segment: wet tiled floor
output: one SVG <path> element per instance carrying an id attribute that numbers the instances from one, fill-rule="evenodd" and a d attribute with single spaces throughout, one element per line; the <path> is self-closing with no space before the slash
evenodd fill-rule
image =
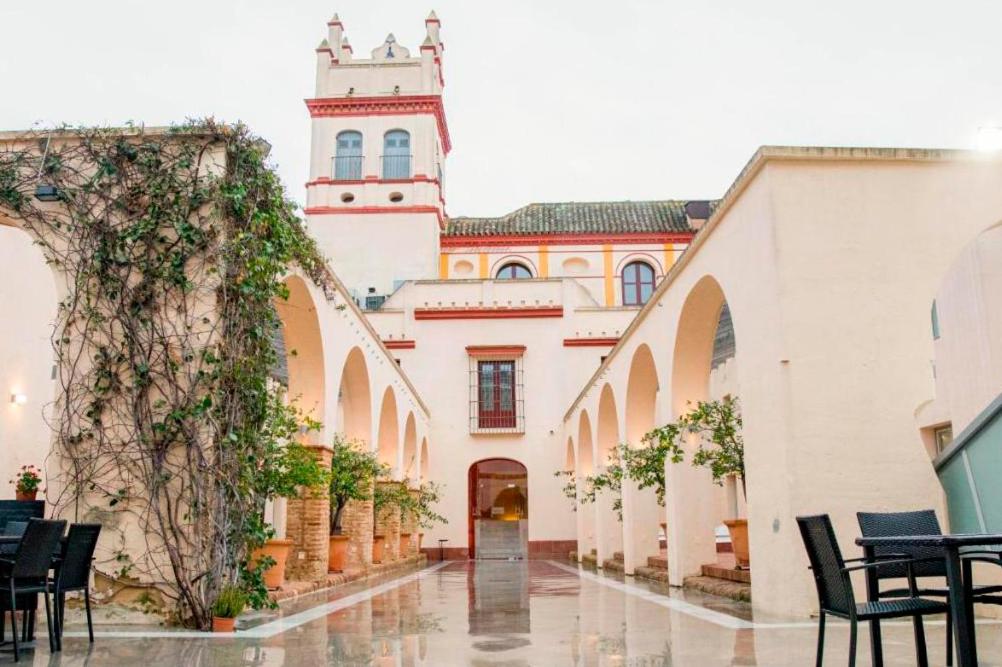
<path id="1" fill-rule="evenodd" d="M 551 561 L 437 564 L 422 571 L 293 602 L 278 613 L 247 618 L 238 634 L 227 637 L 129 627 L 98 627 L 97 643 L 91 648 L 79 627 L 69 627 L 63 653 L 52 658 L 44 645 L 23 654 L 22 665 L 190 666 L 369 665 L 384 667 L 404 667 L 464 665 L 509 667 L 604 666 L 643 667 L 667 666 L 710 667 L 721 665 L 797 666 L 813 664 L 816 627 L 809 619 L 767 618 L 752 614 L 748 605 L 718 598 L 661 589 Z M 885 665 L 915 665 L 910 624 L 895 622 L 884 629 Z M 978 625 L 981 665 L 1002 665 L 1002 625 L 988 621 Z M 829 624 L 827 665 L 846 665 L 848 634 L 845 624 Z M 944 665 L 944 628 L 941 618 L 926 622 L 932 664 Z M 871 664 L 865 630 L 858 664 Z M 0 664 L 13 662 L 8 645 L 0 647 Z"/>

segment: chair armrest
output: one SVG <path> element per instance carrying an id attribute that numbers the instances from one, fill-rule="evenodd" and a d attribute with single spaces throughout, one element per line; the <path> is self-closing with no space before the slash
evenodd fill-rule
<path id="1" fill-rule="evenodd" d="M 863 557 L 848 559 L 844 559 L 843 563 L 866 562 L 874 562 L 884 560 L 902 560 L 911 558 L 909 554 L 902 553 L 900 554 L 893 554 L 875 555 L 869 558 Z"/>
<path id="2" fill-rule="evenodd" d="M 942 557 L 928 557 L 919 559 L 905 558 L 901 558 L 890 560 L 878 560 L 866 562 L 862 564 L 843 568 L 841 571 L 846 573 L 859 570 L 863 570 L 875 567 L 885 567 L 891 565 L 904 565 L 908 567 L 918 563 L 943 561 Z"/>

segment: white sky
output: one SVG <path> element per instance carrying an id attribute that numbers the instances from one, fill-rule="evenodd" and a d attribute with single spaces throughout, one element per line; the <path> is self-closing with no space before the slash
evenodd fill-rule
<path id="1" fill-rule="evenodd" d="M 591 0 L 424 0 L 341 0 L 336 6 L 328 0 L 171 0 L 165 4 L 119 0 L 0 0 L 0 129 L 22 129 L 35 123 L 118 124 L 130 119 L 155 126 L 197 115 L 244 121 L 269 141 L 290 195 L 302 202 L 309 150 L 309 118 L 302 99 L 312 96 L 316 46 L 326 34 L 326 20 L 338 10 L 356 54 L 365 56 L 390 32 L 415 52 L 424 36 L 424 18 L 433 7 L 441 18 L 445 55 L 446 107 L 454 148 L 448 159 L 447 209 L 450 215 L 498 215 L 532 201 L 704 198 L 720 196 L 759 144 L 972 147 L 979 126 L 1002 124 L 1002 1 L 842 0 L 688 0 L 595 2 Z"/>

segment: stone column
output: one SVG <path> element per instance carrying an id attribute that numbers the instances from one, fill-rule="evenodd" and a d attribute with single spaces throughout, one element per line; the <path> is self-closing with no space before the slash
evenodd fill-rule
<path id="1" fill-rule="evenodd" d="M 411 534 L 406 557 L 411 557 L 417 555 L 418 551 L 417 542 L 418 544 L 418 533 L 422 530 L 418 524 L 416 515 L 409 513 L 404 518 L 402 532 Z M 412 498 L 416 501 L 419 496 L 420 491 L 417 489 L 409 489 L 408 492 Z"/>
<path id="2" fill-rule="evenodd" d="M 368 498 L 364 500 L 352 500 L 348 502 L 342 514 L 342 529 L 344 534 L 350 536 L 346 552 L 346 558 L 345 569 L 365 569 L 372 565 L 374 522 L 372 493 L 374 484 L 370 481 L 366 494 Z"/>
<path id="3" fill-rule="evenodd" d="M 292 551 L 286 569 L 287 578 L 291 580 L 310 581 L 320 581 L 325 579 L 327 575 L 329 548 L 329 519 L 330 505 L 329 496 L 326 489 L 309 489 L 305 488 L 300 490 L 300 496 L 288 500 L 287 511 L 286 538 L 293 541 Z M 328 447 L 313 445 L 304 445 L 316 455 L 323 466 L 330 467 L 333 452 Z"/>

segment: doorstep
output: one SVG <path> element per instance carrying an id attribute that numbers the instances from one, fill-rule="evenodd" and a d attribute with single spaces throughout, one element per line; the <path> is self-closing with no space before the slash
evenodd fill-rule
<path id="1" fill-rule="evenodd" d="M 395 561 L 371 565 L 366 568 L 351 569 L 341 573 L 328 573 L 325 579 L 313 582 L 307 581 L 288 581 L 279 589 L 270 593 L 270 598 L 277 603 L 286 602 L 307 595 L 331 590 L 346 584 L 375 578 L 390 573 L 424 567 L 428 561 L 424 554 L 420 554 Z"/>

